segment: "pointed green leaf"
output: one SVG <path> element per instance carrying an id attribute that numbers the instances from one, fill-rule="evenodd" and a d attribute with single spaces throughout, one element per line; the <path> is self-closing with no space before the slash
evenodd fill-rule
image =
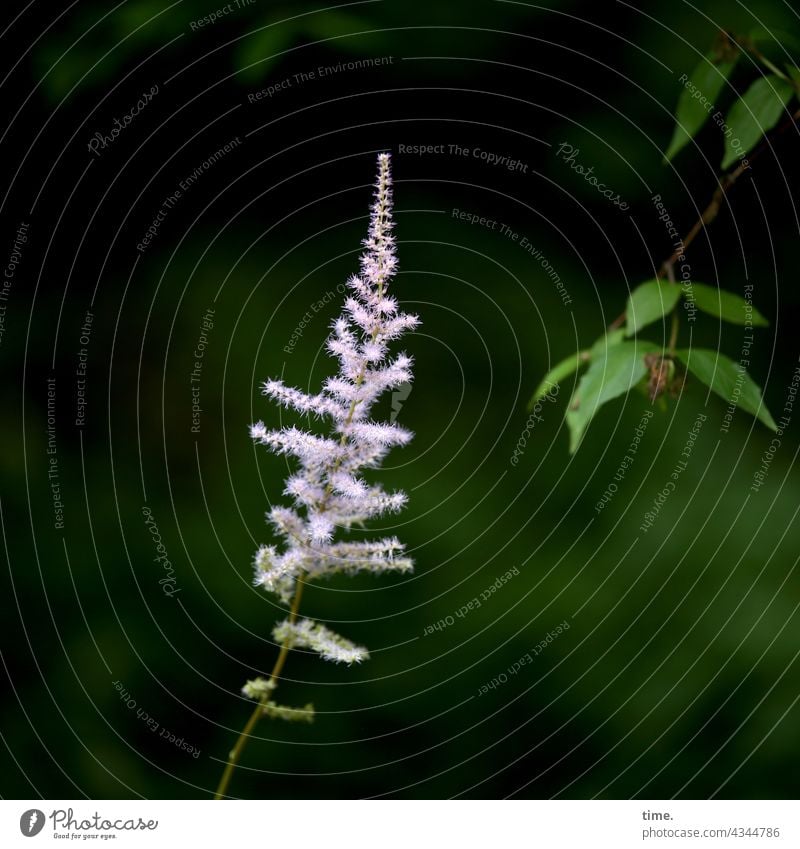
<path id="1" fill-rule="evenodd" d="M 729 404 L 734 404 L 757 418 L 770 429 L 777 430 L 776 424 L 763 402 L 760 388 L 749 376 L 743 367 L 717 351 L 692 348 L 675 351 L 676 355 L 692 374 Z"/>
<path id="2" fill-rule="evenodd" d="M 735 65 L 738 54 L 732 59 L 721 60 L 716 51 L 711 52 L 695 68 L 685 82 L 679 98 L 675 113 L 676 124 L 671 141 L 664 159 L 669 162 L 698 132 L 714 109 L 714 103 Z"/>
<path id="3" fill-rule="evenodd" d="M 565 358 L 550 370 L 546 374 L 538 386 L 535 392 L 531 398 L 528 405 L 529 410 L 542 398 L 549 392 L 554 385 L 557 385 L 567 377 L 579 369 L 581 364 L 588 361 L 588 352 L 582 351 L 578 351 Z"/>
<path id="4" fill-rule="evenodd" d="M 787 48 L 795 52 L 800 52 L 800 40 L 794 35 L 783 30 L 776 29 L 759 26 L 750 31 L 749 36 L 752 41 L 759 44 L 776 44 L 783 48 Z"/>
<path id="5" fill-rule="evenodd" d="M 602 355 L 606 347 L 618 344 L 624 339 L 624 329 L 616 329 L 604 334 L 595 341 L 590 350 L 579 351 L 562 360 L 547 373 L 538 386 L 528 405 L 529 410 L 556 385 L 579 369 L 584 364 L 595 359 L 598 355 Z"/>
<path id="6" fill-rule="evenodd" d="M 643 327 L 661 318 L 675 307 L 681 293 L 680 287 L 674 284 L 662 283 L 656 279 L 641 284 L 630 293 L 626 308 L 626 335 L 630 336 L 637 332 Z"/>
<path id="7" fill-rule="evenodd" d="M 627 392 L 645 376 L 647 369 L 644 363 L 644 354 L 654 350 L 660 350 L 654 344 L 638 340 L 624 342 L 605 348 L 592 362 L 589 368 L 582 377 L 569 405 L 566 417 L 566 421 L 570 431 L 570 453 L 574 453 L 581 441 L 586 428 L 593 417 L 604 403 Z"/>
<path id="8" fill-rule="evenodd" d="M 589 353 L 590 359 L 593 360 L 599 355 L 603 354 L 606 348 L 618 344 L 624 340 L 625 334 L 624 329 L 620 328 L 609 331 L 598 338 L 593 344 Z"/>
<path id="9" fill-rule="evenodd" d="M 702 311 L 733 324 L 744 325 L 750 320 L 754 326 L 769 326 L 768 320 L 750 304 L 739 296 L 712 286 L 692 282 L 691 287 L 695 305 Z"/>
<path id="10" fill-rule="evenodd" d="M 797 66 L 786 63 L 785 67 L 790 77 L 794 83 L 796 88 L 800 86 L 800 70 Z"/>
<path id="11" fill-rule="evenodd" d="M 768 75 L 757 80 L 750 86 L 743 96 L 734 103 L 729 112 L 726 121 L 731 134 L 726 140 L 722 168 L 726 169 L 740 158 L 744 157 L 777 122 L 794 92 L 793 86 L 788 82 L 775 75 Z"/>

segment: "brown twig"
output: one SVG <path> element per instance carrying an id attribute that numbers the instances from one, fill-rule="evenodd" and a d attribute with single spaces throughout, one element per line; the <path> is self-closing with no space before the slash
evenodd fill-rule
<path id="1" fill-rule="evenodd" d="M 796 126 L 800 116 L 800 108 L 769 136 L 765 137 L 749 158 L 745 158 L 736 168 L 721 177 L 708 205 L 684 238 L 668 259 L 663 262 L 657 274 L 658 279 L 666 275 L 671 283 L 675 283 L 674 274 L 675 263 L 684 255 L 687 248 L 704 229 L 717 217 L 726 195 L 742 175 L 751 168 L 752 164 L 771 144 L 772 140 L 792 126 Z M 622 312 L 608 327 L 609 331 L 620 327 L 625 321 L 626 313 Z"/>

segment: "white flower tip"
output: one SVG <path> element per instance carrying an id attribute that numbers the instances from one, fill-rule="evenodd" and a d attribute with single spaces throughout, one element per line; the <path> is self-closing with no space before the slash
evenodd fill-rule
<path id="1" fill-rule="evenodd" d="M 366 649 L 359 648 L 349 649 L 341 649 L 337 647 L 335 649 L 323 652 L 321 656 L 325 660 L 336 663 L 343 663 L 347 665 L 358 664 L 369 659 L 369 654 Z"/>
<path id="2" fill-rule="evenodd" d="M 263 441 L 266 437 L 267 429 L 263 422 L 260 421 L 250 426 L 250 434 L 252 439 L 256 441 Z"/>
<path id="3" fill-rule="evenodd" d="M 242 694 L 249 698 L 256 699 L 266 698 L 275 688 L 276 684 L 270 679 L 269 680 L 262 677 L 258 677 L 252 680 L 248 680 L 241 689 Z"/>
<path id="4" fill-rule="evenodd" d="M 327 543 L 332 539 L 334 530 L 334 525 L 327 517 L 318 513 L 314 513 L 309 517 L 308 526 L 309 535 L 312 543 L 319 545 Z"/>

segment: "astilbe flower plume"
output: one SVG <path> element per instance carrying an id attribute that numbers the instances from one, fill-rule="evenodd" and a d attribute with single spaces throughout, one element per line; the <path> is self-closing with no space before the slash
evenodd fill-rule
<path id="1" fill-rule="evenodd" d="M 274 506 L 267 516 L 282 544 L 260 546 L 255 557 L 255 583 L 278 596 L 288 606 L 297 595 L 298 585 L 332 574 L 409 572 L 413 565 L 396 536 L 363 541 L 340 539 L 354 525 L 403 508 L 407 499 L 403 492 L 389 492 L 362 477 L 364 470 L 378 468 L 392 447 L 408 443 L 413 435 L 396 423 L 374 420 L 371 415 L 376 402 L 384 392 L 412 380 L 412 359 L 404 353 L 390 354 L 389 344 L 419 324 L 417 316 L 400 311 L 397 300 L 387 290 L 397 270 L 396 246 L 393 234 L 391 164 L 388 152 L 378 156 L 378 174 L 368 233 L 360 260 L 360 272 L 350 277 L 343 312 L 333 323 L 326 349 L 338 362 L 338 372 L 326 380 L 317 395 L 285 385 L 282 380 L 267 380 L 262 393 L 284 407 L 325 420 L 330 424 L 330 434 L 323 436 L 295 426 L 268 429 L 262 421 L 251 426 L 251 437 L 277 454 L 288 455 L 297 460 L 297 470 L 287 478 L 284 493 L 292 499 L 292 506 Z M 327 660 L 351 664 L 368 658 L 367 650 L 334 633 L 325 626 L 307 619 L 297 620 L 295 605 L 289 618 L 274 628 L 275 641 L 287 647 L 309 648 Z M 252 681 L 243 691 L 252 698 L 267 697 Z"/>

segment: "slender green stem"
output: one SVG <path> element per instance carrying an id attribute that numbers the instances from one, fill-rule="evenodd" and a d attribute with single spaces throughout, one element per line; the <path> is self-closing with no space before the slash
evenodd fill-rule
<path id="1" fill-rule="evenodd" d="M 228 787 L 234 771 L 243 750 L 256 725 L 262 714 L 264 704 L 262 699 L 256 705 L 251 715 L 238 738 L 234 747 L 229 754 L 229 758 L 218 786 L 215 796 L 215 800 L 220 800 L 226 797 Z"/>
<path id="2" fill-rule="evenodd" d="M 751 37 L 738 37 L 728 32 L 729 39 L 743 52 L 749 53 L 767 69 L 780 78 L 796 87 L 796 83 L 771 61 L 756 45 Z"/>
<path id="3" fill-rule="evenodd" d="M 668 347 L 668 353 L 672 356 L 674 356 L 679 330 L 679 322 L 678 303 L 676 303 L 671 314 L 671 332 Z M 674 270 L 674 264 L 669 263 L 665 265 L 665 269 L 668 280 L 671 285 L 677 285 Z"/>
<path id="4" fill-rule="evenodd" d="M 793 85 L 795 84 L 791 79 L 759 50 L 755 47 L 751 47 L 750 52 L 769 70 L 774 74 L 783 80 Z"/>
<path id="5" fill-rule="evenodd" d="M 244 727 L 231 751 L 215 795 L 215 801 L 226 797 L 229 784 L 242 753 L 248 742 L 256 725 L 263 714 L 263 708 L 269 696 L 263 696 L 259 701 Z M 284 640 L 269 679 L 271 685 L 270 692 L 276 687 L 288 655 L 290 647 L 290 633 Z M 289 622 L 294 623 L 297 617 L 304 584 L 301 576 L 298 580 L 290 611 Z"/>
<path id="6" fill-rule="evenodd" d="M 679 317 L 677 307 L 673 308 L 672 315 L 671 331 L 668 348 L 669 354 L 674 356 L 678 337 L 679 327 Z"/>

